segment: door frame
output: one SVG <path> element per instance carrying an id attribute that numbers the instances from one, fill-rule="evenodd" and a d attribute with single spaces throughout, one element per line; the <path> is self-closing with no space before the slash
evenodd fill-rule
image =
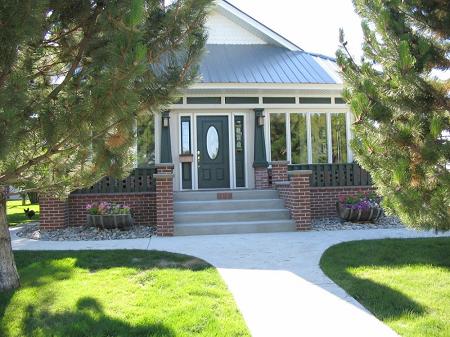
<path id="1" fill-rule="evenodd" d="M 179 139 L 177 147 L 178 149 L 178 153 L 181 153 L 181 117 L 185 116 L 189 116 L 191 120 L 190 136 L 193 156 L 192 169 L 192 190 L 216 190 L 216 188 L 208 189 L 206 188 L 198 189 L 198 173 L 197 150 L 197 116 L 224 116 L 228 117 L 228 123 L 229 133 L 228 137 L 229 147 L 229 171 L 230 187 L 225 189 L 246 189 L 248 186 L 248 170 L 247 166 L 248 160 L 248 149 L 249 138 L 246 133 L 247 132 L 248 114 L 244 112 L 228 112 L 219 111 L 215 112 L 182 112 L 178 113 L 177 124 L 178 139 Z M 244 123 L 243 128 L 244 137 L 245 183 L 245 187 L 236 187 L 235 133 L 235 129 L 234 116 L 243 116 Z M 183 191 L 181 175 L 181 168 L 182 164 L 180 162 L 178 171 L 180 176 L 179 183 L 179 187 L 180 191 Z"/>

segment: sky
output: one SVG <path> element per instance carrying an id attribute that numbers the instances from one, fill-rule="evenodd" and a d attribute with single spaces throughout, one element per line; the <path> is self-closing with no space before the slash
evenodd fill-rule
<path id="1" fill-rule="evenodd" d="M 354 12 L 354 8 L 351 0 L 231 0 L 229 2 L 308 52 L 314 52 L 334 57 L 339 44 L 339 28 L 344 28 L 345 35 L 348 42 L 348 47 L 356 60 L 360 59 L 363 36 L 361 28 L 361 21 L 358 15 Z"/>

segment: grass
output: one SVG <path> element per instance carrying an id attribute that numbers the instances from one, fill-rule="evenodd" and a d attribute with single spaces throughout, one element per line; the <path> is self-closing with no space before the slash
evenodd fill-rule
<path id="1" fill-rule="evenodd" d="M 320 262 L 321 267 L 326 274 L 368 309 L 377 317 L 402 336 L 407 337 L 446 337 L 450 335 L 450 238 L 428 238 L 426 239 L 393 239 L 349 242 L 330 247 L 323 255 Z"/>
<path id="2" fill-rule="evenodd" d="M 22 205 L 22 200 L 11 200 L 7 202 L 7 217 L 9 226 L 16 226 L 24 223 L 31 222 L 39 220 L 39 204 L 31 204 L 27 201 L 25 206 Z M 34 210 L 36 212 L 35 216 L 31 219 L 28 218 L 24 212 L 25 208 L 30 208 L 30 210 Z"/>
<path id="3" fill-rule="evenodd" d="M 117 251 L 45 252 L 16 252 L 15 255 L 22 283 L 22 287 L 14 292 L 0 294 L 0 336 L 5 337 L 21 336 L 34 337 L 78 337 L 82 336 L 97 337 L 117 336 L 138 337 L 148 336 L 157 337 L 192 336 L 249 336 L 249 333 L 232 297 L 215 268 L 203 261 L 189 256 L 153 251 Z"/>

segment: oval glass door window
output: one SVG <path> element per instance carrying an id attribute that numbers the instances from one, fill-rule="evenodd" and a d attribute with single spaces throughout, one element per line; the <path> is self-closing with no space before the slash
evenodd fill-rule
<path id="1" fill-rule="evenodd" d="M 207 132 L 207 145 L 207 151 L 209 156 L 211 160 L 213 160 L 217 157 L 219 149 L 219 138 L 218 133 L 215 127 L 214 126 L 210 126 Z"/>

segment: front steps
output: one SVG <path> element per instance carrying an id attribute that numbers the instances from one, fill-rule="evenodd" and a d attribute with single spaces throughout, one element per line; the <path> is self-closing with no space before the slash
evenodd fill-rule
<path id="1" fill-rule="evenodd" d="M 175 235 L 193 235 L 226 234 L 256 233 L 277 232 L 295 231 L 295 224 L 290 218 L 289 211 L 284 207 L 284 203 L 279 197 L 278 192 L 274 190 L 228 190 L 226 191 L 210 191 L 176 192 L 174 196 L 174 207 Z M 224 194 L 228 197 L 231 193 L 232 199 L 218 199 L 218 194 Z"/>

